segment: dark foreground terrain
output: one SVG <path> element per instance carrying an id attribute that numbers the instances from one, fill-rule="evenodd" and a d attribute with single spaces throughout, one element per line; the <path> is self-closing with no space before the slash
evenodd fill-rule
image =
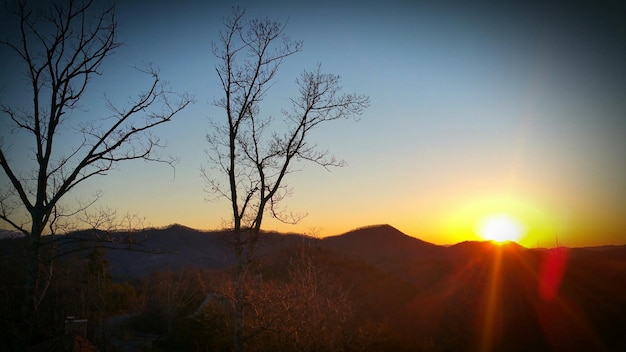
<path id="1" fill-rule="evenodd" d="M 365 227 L 339 236 L 319 239 L 296 235 L 266 233 L 258 249 L 259 256 L 250 269 L 246 331 L 251 334 L 246 343 L 250 350 L 353 351 L 364 350 L 489 351 L 626 351 L 626 246 L 579 248 L 528 249 L 513 243 L 498 246 L 488 242 L 465 242 L 450 246 L 438 246 L 406 235 L 388 225 Z M 36 350 L 60 345 L 64 319 L 69 315 L 88 319 L 83 335 L 101 350 L 204 351 L 229 350 L 232 336 L 229 268 L 234 263 L 226 232 L 203 232 L 176 225 L 162 229 L 152 229 L 132 234 L 132 243 L 100 243 L 95 251 L 92 232 L 74 233 L 63 248 L 71 253 L 57 260 L 55 278 L 39 308 L 41 324 L 33 344 Z M 23 280 L 21 267 L 23 240 L 15 238 L 1 240 L 0 325 L 2 346 L 10 346 L 20 333 L 15 327 L 19 323 L 20 290 Z M 111 234 L 123 242 L 130 234 Z"/>

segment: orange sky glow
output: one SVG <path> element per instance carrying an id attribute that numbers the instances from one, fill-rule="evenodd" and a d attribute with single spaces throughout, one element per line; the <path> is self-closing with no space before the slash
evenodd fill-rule
<path id="1" fill-rule="evenodd" d="M 295 90 L 294 77 L 321 62 L 324 71 L 342 76 L 343 92 L 369 95 L 371 104 L 359 121 L 342 121 L 324 126 L 311 135 L 311 141 L 346 161 L 349 166 L 328 171 L 305 163 L 286 179 L 294 193 L 283 202 L 287 210 L 308 215 L 297 225 L 286 225 L 267 218 L 264 229 L 325 237 L 373 224 L 389 224 L 412 236 L 440 245 L 483 239 L 477 228 L 486 217 L 507 213 L 526 229 L 518 241 L 526 247 L 589 246 L 626 243 L 626 118 L 626 29 L 608 3 L 604 7 L 580 4 L 563 10 L 560 5 L 534 4 L 447 5 L 437 2 L 365 1 L 354 7 L 329 1 L 291 1 L 282 3 L 242 2 L 249 16 L 277 17 L 287 22 L 286 32 L 304 43 L 303 52 L 286 60 L 260 111 L 278 117 Z M 200 168 L 207 163 L 205 139 L 211 120 L 223 118 L 223 112 L 211 104 L 220 94 L 211 47 L 221 29 L 222 17 L 230 15 L 230 5 L 196 1 L 168 2 L 148 8 L 139 2 L 124 1 L 117 6 L 120 38 L 124 43 L 103 67 L 103 76 L 95 78 L 82 103 L 85 111 L 75 111 L 71 118 L 104 112 L 104 95 L 119 103 L 140 91 L 146 82 L 132 76 L 132 65 L 143 61 L 154 62 L 174 90 L 194 94 L 197 102 L 155 133 L 169 142 L 162 154 L 180 157 L 175 171 L 163 165 L 146 163 L 123 164 L 104 177 L 91 179 L 65 198 L 66 205 L 90 198 L 97 190 L 104 194 L 96 207 L 109 207 L 146 217 L 146 225 L 158 227 L 176 223 L 205 231 L 229 226 L 229 205 L 225 200 L 208 201 Z M 23 102 L 19 67 L 7 63 L 0 73 L 1 103 Z M 4 143 L 11 144 L 25 171 L 32 156 L 28 142 L 0 127 Z M 69 130 L 62 140 L 70 142 L 80 139 Z M 0 173 L 0 185 L 6 185 L 6 175 Z"/>

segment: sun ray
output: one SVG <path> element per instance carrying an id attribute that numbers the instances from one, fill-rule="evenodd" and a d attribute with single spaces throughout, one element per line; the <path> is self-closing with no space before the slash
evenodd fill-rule
<path id="1" fill-rule="evenodd" d="M 492 351 L 495 335 L 496 318 L 499 314 L 498 309 L 500 299 L 501 271 L 502 247 L 496 249 L 490 275 L 487 289 L 486 306 L 483 319 L 482 332 L 480 343 L 480 351 Z"/>

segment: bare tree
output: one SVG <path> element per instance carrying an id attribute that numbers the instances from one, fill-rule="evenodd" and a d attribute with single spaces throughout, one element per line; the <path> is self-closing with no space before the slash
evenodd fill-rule
<path id="1" fill-rule="evenodd" d="M 322 73 L 320 65 L 314 71 L 304 71 L 296 81 L 299 91 L 297 97 L 292 99 L 290 109 L 284 110 L 280 122 L 261 115 L 260 106 L 276 77 L 279 68 L 284 60 L 302 50 L 302 43 L 290 39 L 284 32 L 285 27 L 279 21 L 268 19 L 245 19 L 245 10 L 235 9 L 232 16 L 224 21 L 225 29 L 221 34 L 219 42 L 214 45 L 214 54 L 219 60 L 216 70 L 224 96 L 215 103 L 225 111 L 224 123 L 215 123 L 213 130 L 207 137 L 210 147 L 208 153 L 212 168 L 203 170 L 210 192 L 216 196 L 228 199 L 232 208 L 233 244 L 235 255 L 234 282 L 234 342 L 236 351 L 242 351 L 246 337 L 244 330 L 244 314 L 246 299 L 243 286 L 249 265 L 253 259 L 264 216 L 268 215 L 286 223 L 297 223 L 301 216 L 285 212 L 278 204 L 291 192 L 285 183 L 285 176 L 295 171 L 294 164 L 305 161 L 312 162 L 326 168 L 345 165 L 343 161 L 337 159 L 309 142 L 311 131 L 323 124 L 336 120 L 359 116 L 369 105 L 369 98 L 363 95 L 341 94 L 340 79 L 337 75 Z"/>
<path id="2" fill-rule="evenodd" d="M 0 194 L 0 219 L 28 238 L 29 256 L 24 294 L 23 317 L 31 325 L 50 275 L 41 275 L 47 270 L 40 259 L 43 234 L 57 232 L 60 225 L 93 202 L 72 207 L 61 202 L 64 196 L 88 179 L 106 174 L 120 162 L 136 160 L 158 161 L 173 165 L 174 159 L 161 157 L 156 151 L 165 144 L 151 133 L 154 128 L 169 121 L 193 100 L 187 95 L 174 95 L 161 79 L 157 70 L 149 66 L 140 70 L 149 76 L 152 83 L 123 109 L 107 99 L 108 116 L 95 116 L 81 108 L 80 102 L 94 77 L 100 75 L 103 61 L 119 47 L 114 7 L 96 9 L 93 1 L 68 0 L 53 3 L 45 10 L 28 8 L 26 1 L 18 1 L 9 12 L 16 23 L 17 35 L 0 38 L 0 46 L 15 55 L 24 66 L 30 97 L 28 106 L 3 102 L 0 108 L 2 128 L 0 138 L 0 165 L 5 175 Z M 21 160 L 8 137 L 29 141 L 30 160 Z M 74 135 L 70 138 L 58 136 L 69 131 Z M 27 167 L 23 167 L 28 161 L 33 162 Z"/>

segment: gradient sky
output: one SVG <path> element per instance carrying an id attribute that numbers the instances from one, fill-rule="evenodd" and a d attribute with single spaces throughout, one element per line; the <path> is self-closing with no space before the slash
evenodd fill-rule
<path id="1" fill-rule="evenodd" d="M 277 17 L 287 22 L 286 32 L 294 39 L 304 41 L 304 51 L 285 62 L 261 112 L 277 116 L 295 91 L 294 77 L 321 62 L 324 71 L 342 75 L 344 91 L 369 95 L 372 103 L 359 122 L 343 121 L 320 128 L 313 140 L 347 161 L 348 167 L 328 171 L 310 164 L 287 180 L 295 192 L 286 202 L 291 211 L 309 213 L 299 225 L 288 226 L 267 220 L 264 228 L 323 236 L 339 234 L 360 226 L 387 223 L 410 235 L 441 245 L 479 238 L 474 229 L 485 215 L 507 213 L 523 222 L 527 232 L 519 242 L 527 246 L 554 246 L 556 236 L 562 245 L 577 246 L 626 243 L 626 52 L 625 7 L 611 1 L 532 3 L 425 1 L 364 1 L 342 2 L 324 1 L 262 1 L 210 3 L 199 1 L 121 1 L 117 7 L 120 40 L 126 42 L 103 66 L 104 75 L 94 80 L 83 104 L 93 115 L 104 110 L 103 93 L 120 103 L 149 83 L 131 70 L 130 65 L 153 61 L 175 90 L 195 95 L 197 102 L 156 132 L 170 143 L 164 153 L 181 157 L 175 173 L 165 165 L 144 163 L 124 164 L 107 176 L 93 179 L 68 196 L 69 201 L 86 198 L 96 190 L 105 192 L 99 204 L 144 216 L 152 227 L 178 223 L 200 229 L 219 229 L 229 218 L 229 206 L 225 201 L 207 202 L 199 167 L 206 163 L 206 133 L 211 119 L 223 118 L 223 113 L 210 103 L 221 96 L 210 48 L 233 4 L 245 6 L 250 17 Z M 19 73 L 2 52 L 2 102 L 20 100 Z"/>

